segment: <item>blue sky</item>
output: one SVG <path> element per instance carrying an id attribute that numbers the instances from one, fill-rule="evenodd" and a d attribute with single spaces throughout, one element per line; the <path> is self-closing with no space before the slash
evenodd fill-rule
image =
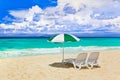
<path id="1" fill-rule="evenodd" d="M 89 0 L 63 0 L 18 0 L 0 0 L 0 37 L 7 36 L 42 36 L 61 33 L 66 33 L 75 34 L 79 36 L 88 37 L 100 37 L 98 36 L 104 37 L 108 36 L 109 37 L 120 37 L 120 6 L 120 1 L 118 0 Z"/>
<path id="2" fill-rule="evenodd" d="M 4 17 L 8 15 L 11 16 L 9 14 L 9 10 L 22 10 L 31 8 L 33 6 L 37 5 L 43 9 L 50 6 L 56 6 L 57 4 L 57 1 L 55 0 L 53 1 L 56 1 L 56 3 L 53 3 L 49 0 L 20 0 L 22 1 L 18 0 L 14 0 L 16 1 L 10 0 L 0 0 L 0 12 L 1 12 L 0 16 L 0 20 L 3 20 Z"/>

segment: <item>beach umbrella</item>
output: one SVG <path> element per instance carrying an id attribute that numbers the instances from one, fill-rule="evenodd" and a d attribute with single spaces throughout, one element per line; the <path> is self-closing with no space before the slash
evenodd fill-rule
<path id="1" fill-rule="evenodd" d="M 80 40 L 80 39 L 73 35 L 69 34 L 59 34 L 57 35 L 56 35 L 52 37 L 49 39 L 48 40 L 49 42 L 58 43 L 62 43 L 63 45 L 63 52 L 62 59 L 63 57 L 62 62 L 64 62 L 64 42 L 76 42 Z"/>

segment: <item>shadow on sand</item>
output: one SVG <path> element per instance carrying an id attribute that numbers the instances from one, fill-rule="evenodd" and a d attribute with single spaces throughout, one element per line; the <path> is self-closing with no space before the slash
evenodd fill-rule
<path id="1" fill-rule="evenodd" d="M 56 62 L 55 63 L 49 64 L 49 66 L 59 68 L 69 68 L 73 67 L 74 68 L 72 64 L 68 63 Z"/>
<path id="2" fill-rule="evenodd" d="M 73 65 L 73 64 L 68 63 L 56 62 L 55 63 L 49 64 L 49 66 L 59 68 L 74 68 Z M 102 67 L 99 66 L 95 66 L 91 69 L 100 68 Z M 89 69 L 87 67 L 83 67 L 80 69 Z"/>

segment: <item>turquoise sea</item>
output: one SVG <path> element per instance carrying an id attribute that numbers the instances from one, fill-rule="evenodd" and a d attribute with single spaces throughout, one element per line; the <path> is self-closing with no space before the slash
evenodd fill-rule
<path id="1" fill-rule="evenodd" d="M 58 54 L 62 53 L 62 48 L 63 44 L 53 43 L 46 41 L 49 39 L 47 38 L 0 38 L 0 58 L 13 57 L 29 56 L 36 55 L 54 54 Z M 108 50 L 115 49 L 119 49 L 120 51 L 120 38 L 80 38 L 80 41 L 78 42 L 68 42 L 64 43 L 64 49 L 66 54 L 75 53 L 91 51 Z"/>

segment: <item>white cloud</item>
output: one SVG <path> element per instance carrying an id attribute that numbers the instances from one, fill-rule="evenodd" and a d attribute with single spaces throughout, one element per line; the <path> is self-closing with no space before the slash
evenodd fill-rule
<path id="1" fill-rule="evenodd" d="M 11 10 L 8 12 L 13 16 L 19 18 L 23 18 L 28 14 L 28 10 L 20 10 L 16 11 L 15 9 L 15 11 Z"/>
<path id="2" fill-rule="evenodd" d="M 107 13 L 110 14 L 109 13 L 109 5 L 110 7 L 112 4 L 111 10 L 114 9 L 120 9 L 118 6 L 119 4 L 120 6 L 120 2 L 111 0 L 74 0 L 58 0 L 58 5 L 55 7 L 49 7 L 43 10 L 39 7 L 37 6 L 33 6 L 33 7 L 28 9 L 28 10 L 10 11 L 10 14 L 16 18 L 17 18 L 16 21 L 19 18 L 24 20 L 21 22 L 13 22 L 10 24 L 0 24 L 0 29 L 5 29 L 5 33 L 6 31 L 6 29 L 12 29 L 12 31 L 17 33 L 18 32 L 34 33 L 45 32 L 54 33 L 58 32 L 58 33 L 63 31 L 84 33 L 92 33 L 96 30 L 104 30 L 113 32 L 117 32 L 120 31 L 120 18 L 119 11 L 115 13 L 117 13 L 117 16 L 118 17 L 114 17 L 110 19 L 98 19 L 95 17 L 101 17 L 101 13 L 98 12 L 97 9 L 101 11 L 100 12 L 106 13 L 106 12 L 104 11 L 108 11 Z M 106 26 L 109 25 L 110 25 L 110 27 Z M 104 15 L 104 16 L 108 16 L 108 15 Z M 75 10 L 74 11 L 74 12 L 71 11 Z M 96 14 L 95 12 L 96 9 Z M 115 15 L 116 15 L 116 14 L 112 14 Z M 103 8 L 104 10 L 102 10 Z M 93 14 L 93 18 L 92 16 Z"/>

